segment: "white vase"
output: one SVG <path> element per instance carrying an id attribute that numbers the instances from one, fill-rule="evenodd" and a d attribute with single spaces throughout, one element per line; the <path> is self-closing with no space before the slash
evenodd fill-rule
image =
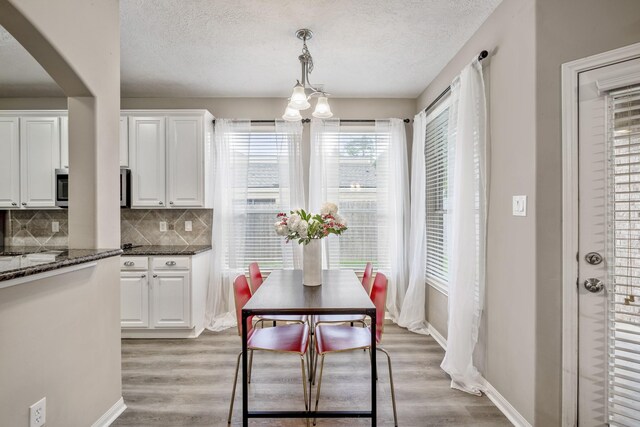
<path id="1" fill-rule="evenodd" d="M 321 243 L 320 239 L 312 239 L 309 243 L 303 246 L 303 284 L 306 286 L 317 286 L 321 285 L 322 279 L 322 264 Z"/>

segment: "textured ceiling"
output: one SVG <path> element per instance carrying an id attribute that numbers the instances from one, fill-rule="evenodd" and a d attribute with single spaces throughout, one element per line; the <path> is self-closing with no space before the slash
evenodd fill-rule
<path id="1" fill-rule="evenodd" d="M 296 79 L 301 78 L 298 58 L 302 43 L 293 35 L 298 28 L 307 27 L 314 31 L 315 37 L 307 43 L 316 64 L 310 82 L 324 85 L 325 90 L 338 97 L 417 97 L 502 0 L 162 0 L 121 0 L 121 60 L 122 94 L 126 97 L 279 97 L 288 95 Z M 42 69 L 5 32 L 0 34 L 0 96 L 54 95 L 60 91 Z"/>

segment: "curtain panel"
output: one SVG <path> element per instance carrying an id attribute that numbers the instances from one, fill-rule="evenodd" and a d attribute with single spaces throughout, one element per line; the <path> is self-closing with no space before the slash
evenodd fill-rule
<path id="1" fill-rule="evenodd" d="M 482 67 L 478 60 L 474 59 L 451 84 L 451 104 L 449 112 L 449 148 L 450 152 L 448 186 L 449 209 L 451 213 L 448 239 L 449 259 L 448 332 L 446 354 L 441 366 L 452 378 L 451 387 L 473 394 L 481 394 L 484 388 L 482 378 L 474 364 L 473 355 L 476 346 L 484 301 L 487 203 L 486 106 Z"/>

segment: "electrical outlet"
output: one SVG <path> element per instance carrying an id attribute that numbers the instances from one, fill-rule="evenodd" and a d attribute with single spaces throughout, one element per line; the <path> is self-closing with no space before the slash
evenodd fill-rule
<path id="1" fill-rule="evenodd" d="M 189 232 L 192 231 L 192 221 L 185 221 L 184 227 L 185 225 L 185 231 Z"/>
<path id="2" fill-rule="evenodd" d="M 55 221 L 54 221 L 51 223 L 52 227 L 52 232 L 55 233 L 59 232 L 59 222 Z"/>
<path id="3" fill-rule="evenodd" d="M 166 221 L 162 221 L 159 223 L 160 231 L 162 232 L 166 232 L 167 230 L 167 223 Z"/>
<path id="4" fill-rule="evenodd" d="M 39 401 L 30 406 L 30 427 L 39 427 L 45 425 L 46 421 L 46 396 Z"/>

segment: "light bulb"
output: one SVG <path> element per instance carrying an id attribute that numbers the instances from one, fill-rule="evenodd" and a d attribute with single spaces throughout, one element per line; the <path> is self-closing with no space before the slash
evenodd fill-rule
<path id="1" fill-rule="evenodd" d="M 299 110 L 287 106 L 287 107 L 283 116 L 282 117 L 283 120 L 288 121 L 298 121 L 302 119 L 302 117 Z"/>
<path id="2" fill-rule="evenodd" d="M 312 115 L 317 118 L 326 119 L 330 118 L 333 116 L 326 96 L 319 97 L 314 111 Z"/>
<path id="3" fill-rule="evenodd" d="M 304 87 L 299 83 L 294 87 L 292 95 L 290 99 L 289 107 L 298 110 L 305 110 L 310 107 Z"/>

